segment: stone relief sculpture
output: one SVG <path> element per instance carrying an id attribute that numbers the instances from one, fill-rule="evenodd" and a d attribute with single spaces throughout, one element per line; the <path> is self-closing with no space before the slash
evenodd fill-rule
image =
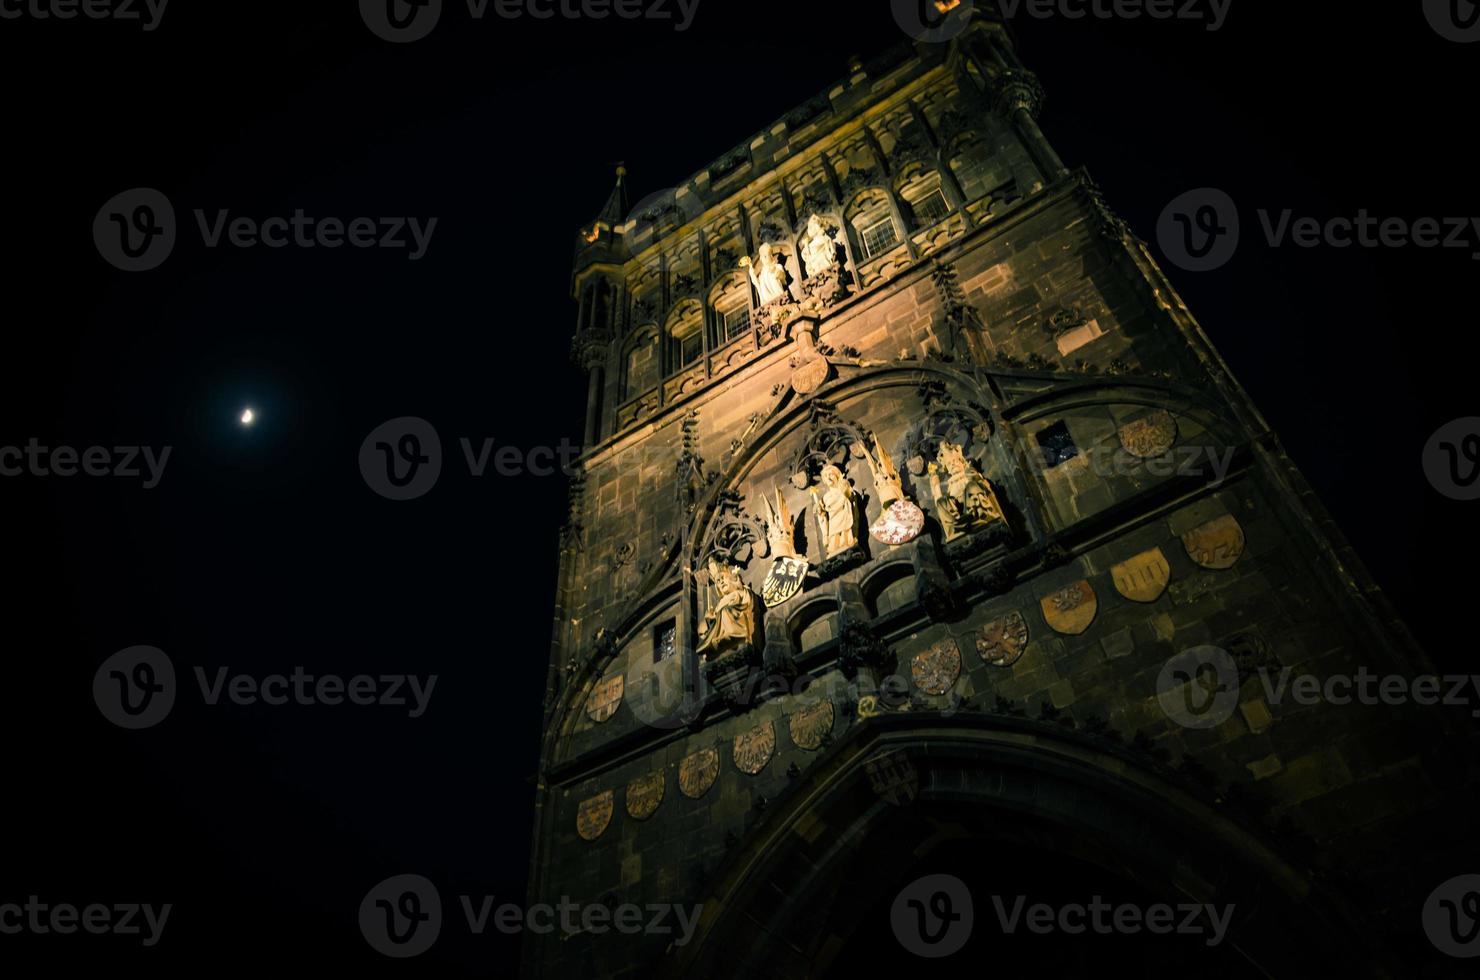
<path id="1" fill-rule="evenodd" d="M 961 445 L 942 441 L 937 452 L 937 460 L 928 466 L 929 479 L 937 514 L 948 542 L 974 531 L 999 523 L 1005 524 L 1005 516 L 992 485 L 965 456 Z"/>
<path id="2" fill-rule="evenodd" d="M 784 266 L 770 243 L 762 243 L 757 260 L 754 264 L 747 258 L 742 260 L 742 265 L 748 269 L 751 281 L 755 286 L 762 308 L 776 303 L 791 302 L 791 297 L 787 288 L 789 276 Z"/>
<path id="3" fill-rule="evenodd" d="M 830 464 L 821 469 L 820 485 L 807 488 L 813 497 L 815 515 L 820 535 L 820 542 L 824 558 L 834 558 L 857 547 L 858 500 L 851 484 L 838 466 Z"/>
<path id="4" fill-rule="evenodd" d="M 757 598 L 744 583 L 738 567 L 711 557 L 708 564 L 711 586 L 716 594 L 703 617 L 702 636 L 697 649 L 703 664 L 761 648 L 761 618 Z"/>

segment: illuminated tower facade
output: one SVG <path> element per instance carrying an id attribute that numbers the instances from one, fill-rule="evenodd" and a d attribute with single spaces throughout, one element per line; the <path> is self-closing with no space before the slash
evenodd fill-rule
<path id="1" fill-rule="evenodd" d="M 526 938 L 528 976 L 830 976 L 909 957 L 891 934 L 890 902 L 923 873 L 950 873 L 972 888 L 979 934 L 996 931 L 989 896 L 1004 888 L 1234 906 L 1228 941 L 1216 949 L 1146 946 L 1146 964 L 1292 975 L 1337 967 L 1376 974 L 1425 946 L 1418 911 L 1433 887 L 1459 871 L 1424 851 L 1462 779 L 1433 747 L 1463 743 L 1464 721 L 1417 706 L 1364 712 L 1270 692 L 1264 677 L 1422 674 L 1425 662 L 1148 251 L 1083 174 L 1065 167 L 1037 125 L 1041 85 L 1019 62 L 1005 25 L 982 5 L 950 43 L 908 45 L 866 64 L 672 190 L 631 205 L 625 175 L 575 245 L 576 354 L 588 395 L 586 448 L 573 484 L 556 602 L 529 900 L 703 907 L 694 931 L 591 929 Z M 989 962 L 1009 970 L 1077 967 L 1068 943 L 1045 948 L 994 941 Z"/>

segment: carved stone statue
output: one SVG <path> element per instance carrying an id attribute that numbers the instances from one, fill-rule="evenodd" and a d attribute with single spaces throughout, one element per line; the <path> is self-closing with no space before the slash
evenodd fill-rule
<path id="1" fill-rule="evenodd" d="M 836 465 L 829 464 L 822 469 L 819 486 L 808 488 L 813 497 L 816 520 L 819 530 L 824 559 L 835 557 L 857 547 L 858 499 L 845 475 Z"/>
<path id="2" fill-rule="evenodd" d="M 965 456 L 961 445 L 942 441 L 935 460 L 928 468 L 931 489 L 937 513 L 948 541 L 1000 522 L 1005 524 L 1005 515 L 992 485 Z"/>
<path id="3" fill-rule="evenodd" d="M 787 288 L 789 276 L 784 266 L 770 243 L 762 243 L 756 263 L 752 264 L 748 258 L 742 260 L 742 265 L 748 268 L 751 280 L 757 291 L 762 307 L 781 302 L 791 302 L 791 297 Z"/>
<path id="4" fill-rule="evenodd" d="M 812 214 L 800 245 L 805 270 L 808 277 L 818 277 L 837 268 L 837 244 L 828 227 L 817 214 Z"/>
<path id="5" fill-rule="evenodd" d="M 771 556 L 775 558 L 799 558 L 795 546 L 795 531 L 793 518 L 785 501 L 778 489 L 774 491 L 775 501 L 774 506 L 768 496 L 762 498 L 766 511 L 767 538 Z"/>
<path id="6" fill-rule="evenodd" d="M 697 650 L 703 663 L 748 650 L 758 650 L 763 646 L 759 602 L 743 581 L 737 567 L 710 557 L 708 566 L 712 588 L 717 593 L 703 617 L 702 635 Z"/>

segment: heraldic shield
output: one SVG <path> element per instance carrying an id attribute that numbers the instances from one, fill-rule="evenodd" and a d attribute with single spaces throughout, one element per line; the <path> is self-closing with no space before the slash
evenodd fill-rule
<path id="1" fill-rule="evenodd" d="M 778 557 L 773 564 L 762 585 L 762 597 L 766 607 L 772 607 L 782 604 L 797 594 L 802 588 L 809 565 L 807 559 L 795 557 Z"/>

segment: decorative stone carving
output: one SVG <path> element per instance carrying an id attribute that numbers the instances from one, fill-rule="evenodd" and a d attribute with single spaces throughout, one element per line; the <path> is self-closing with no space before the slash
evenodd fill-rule
<path id="1" fill-rule="evenodd" d="M 632 780 L 626 788 L 625 805 L 628 815 L 638 820 L 646 820 L 654 814 L 664 799 L 666 784 L 666 775 L 663 770 Z"/>
<path id="2" fill-rule="evenodd" d="M 736 768 L 749 775 L 756 775 L 765 768 L 774 754 L 776 740 L 774 725 L 768 721 L 736 736 L 733 741 L 733 757 Z"/>
<path id="3" fill-rule="evenodd" d="M 817 348 L 814 335 L 815 325 L 811 320 L 803 319 L 794 325 L 792 333 L 797 345 L 797 351 L 790 359 L 789 363 L 792 369 L 791 386 L 800 395 L 811 395 L 832 377 L 832 365 L 828 358 Z"/>
<path id="4" fill-rule="evenodd" d="M 937 513 L 948 542 L 975 531 L 999 524 L 1005 526 L 1005 515 L 992 485 L 965 456 L 959 443 L 941 442 L 936 461 L 928 466 L 929 481 Z"/>
<path id="5" fill-rule="evenodd" d="M 1123 447 L 1135 457 L 1145 459 L 1163 456 L 1174 446 L 1179 431 L 1175 418 L 1164 410 L 1160 410 L 1147 417 L 1130 423 L 1118 429 L 1118 437 Z"/>
<path id="6" fill-rule="evenodd" d="M 922 692 L 932 695 L 941 695 L 949 691 L 959 678 L 962 662 L 958 646 L 953 638 L 947 637 L 914 657 L 911 666 L 911 672 L 916 685 Z"/>
<path id="7" fill-rule="evenodd" d="M 1121 595 L 1135 602 L 1148 603 L 1154 602 L 1165 592 L 1170 580 L 1171 571 L 1169 563 L 1160 548 L 1153 548 L 1111 568 L 1111 576 L 1116 589 Z"/>
<path id="8" fill-rule="evenodd" d="M 909 542 L 920 534 L 924 526 L 924 514 L 906 495 L 899 472 L 893 460 L 875 436 L 873 440 L 874 452 L 866 456 L 883 512 L 870 528 L 870 533 L 877 541 L 894 546 Z"/>
<path id="9" fill-rule="evenodd" d="M 602 723 L 613 717 L 621 703 L 624 694 L 625 676 L 621 673 L 605 678 L 594 687 L 588 700 L 586 710 L 588 715 L 594 723 Z"/>
<path id="10" fill-rule="evenodd" d="M 1041 600 L 1041 608 L 1046 621 L 1057 632 L 1067 635 L 1079 635 L 1084 633 L 1092 623 L 1097 613 L 1098 602 L 1096 594 L 1088 581 L 1080 581 Z"/>
<path id="11" fill-rule="evenodd" d="M 580 803 L 577 810 L 577 833 L 583 840 L 593 841 L 600 837 L 610 824 L 614 808 L 614 790 L 609 789 Z"/>
<path id="12" fill-rule="evenodd" d="M 832 730 L 835 720 L 835 711 L 832 702 L 825 698 L 812 705 L 802 708 L 791 714 L 788 720 L 789 733 L 794 744 L 803 749 L 810 751 L 818 749 Z"/>
<path id="13" fill-rule="evenodd" d="M 1242 556 L 1245 546 L 1244 533 L 1237 519 L 1230 515 L 1225 515 L 1183 534 L 1182 540 L 1190 559 L 1201 567 L 1214 570 L 1224 570 L 1232 568 Z"/>
<path id="14" fill-rule="evenodd" d="M 1020 659 L 1026 648 L 1029 638 L 1028 624 L 1022 614 L 1015 611 L 986 625 L 979 633 L 976 641 L 979 654 L 988 665 L 999 667 L 1010 667 Z"/>
<path id="15" fill-rule="evenodd" d="M 767 537 L 770 553 L 775 559 L 762 586 L 762 598 L 767 607 L 777 606 L 789 600 L 801 590 L 809 564 L 806 558 L 798 554 L 795 547 L 795 530 L 792 515 L 781 493 L 776 488 L 774 506 L 769 498 L 762 498 L 766 508 Z"/>
<path id="16" fill-rule="evenodd" d="M 820 543 L 824 558 L 835 558 L 856 547 L 858 543 L 856 529 L 859 521 L 858 500 L 851 484 L 841 469 L 837 465 L 827 464 L 820 473 L 820 485 L 807 488 L 813 497 L 813 509 L 820 536 Z"/>
<path id="17" fill-rule="evenodd" d="M 914 801 L 919 795 L 919 776 L 907 754 L 901 750 L 892 750 L 876 756 L 865 763 L 865 771 L 876 794 L 890 804 L 896 806 L 904 806 Z"/>
<path id="18" fill-rule="evenodd" d="M 716 594 L 703 618 L 702 636 L 697 649 L 702 663 L 717 661 L 760 649 L 763 645 L 759 604 L 755 595 L 743 582 L 738 567 L 711 557 L 708 564 L 711 586 Z"/>
<path id="19" fill-rule="evenodd" d="M 719 769 L 719 752 L 713 747 L 700 750 L 687 756 L 680 761 L 678 779 L 681 792 L 687 797 L 696 799 L 702 797 L 712 786 L 716 780 Z"/>

